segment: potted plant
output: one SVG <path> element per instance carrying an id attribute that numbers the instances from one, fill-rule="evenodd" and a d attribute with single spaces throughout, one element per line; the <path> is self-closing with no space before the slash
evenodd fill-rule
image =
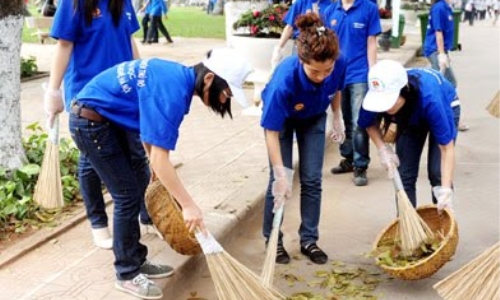
<path id="1" fill-rule="evenodd" d="M 282 21 L 288 9 L 288 6 L 283 4 L 273 4 L 261 10 L 249 10 L 241 15 L 237 21 L 233 23 L 233 28 L 235 31 L 235 35 L 240 36 L 249 36 L 259 38 L 279 38 L 286 24 Z"/>

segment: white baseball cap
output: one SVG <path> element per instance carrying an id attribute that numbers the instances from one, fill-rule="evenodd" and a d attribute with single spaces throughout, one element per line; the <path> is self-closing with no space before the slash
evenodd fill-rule
<path id="1" fill-rule="evenodd" d="M 362 105 L 365 110 L 375 112 L 385 112 L 394 106 L 400 94 L 400 90 L 408 83 L 408 76 L 406 71 L 402 64 L 393 60 L 381 60 L 371 67 L 368 76 L 368 82 L 369 88 Z"/>
<path id="2" fill-rule="evenodd" d="M 243 108 L 247 108 L 250 104 L 247 100 L 243 90 L 243 86 L 245 79 L 253 70 L 249 63 L 236 51 L 230 48 L 216 48 L 211 51 L 210 57 L 204 60 L 203 63 L 208 69 L 226 81 L 228 84 L 233 96 Z"/>

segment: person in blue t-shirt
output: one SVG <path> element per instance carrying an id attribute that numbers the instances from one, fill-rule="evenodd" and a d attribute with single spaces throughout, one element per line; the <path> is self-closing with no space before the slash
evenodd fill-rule
<path id="1" fill-rule="evenodd" d="M 457 135 L 457 127 L 460 116 L 460 106 L 456 91 L 452 84 L 437 71 L 430 68 L 405 69 L 399 62 L 390 60 L 383 60 L 376 63 L 369 72 L 369 90 L 364 100 L 358 121 L 359 127 L 366 128 L 370 137 L 377 147 L 382 165 L 388 170 L 389 177 L 393 179 L 394 171 L 397 166 L 405 190 L 413 206 L 417 206 L 416 191 L 416 182 L 418 176 L 421 156 L 427 139 L 428 139 L 427 170 L 428 176 L 433 192 L 433 202 L 438 204 L 438 209 L 448 208 L 452 211 L 453 197 L 453 177 L 455 162 L 455 142 Z M 388 129 L 392 122 L 397 124 L 396 137 L 396 154 L 389 145 L 384 143 L 382 136 Z M 383 130 L 379 128 L 383 119 Z"/>
<path id="2" fill-rule="evenodd" d="M 291 6 L 285 16 L 283 20 L 286 25 L 281 35 L 278 45 L 274 47 L 271 61 L 271 65 L 274 67 L 282 60 L 285 46 L 288 40 L 291 38 L 294 40 L 298 37 L 299 33 L 299 29 L 295 25 L 296 18 L 301 15 L 306 13 L 313 12 L 321 16 L 324 13 L 328 6 L 332 4 L 332 0 L 296 0 Z M 296 55 L 296 47 L 293 47 L 292 53 Z"/>
<path id="3" fill-rule="evenodd" d="M 61 110 L 64 105 L 68 111 L 70 102 L 83 87 L 87 83 L 96 75 L 102 71 L 118 63 L 139 57 L 132 34 L 140 28 L 130 0 L 120 1 L 100 1 L 78 0 L 75 5 L 73 1 L 61 1 L 55 15 L 51 32 L 51 36 L 57 40 L 48 86 L 44 96 L 48 104 L 55 105 Z M 93 239 L 96 246 L 106 249 L 111 249 L 113 244 L 112 236 L 109 230 L 107 213 L 102 191 L 101 181 L 85 156 L 81 155 L 79 159 L 78 170 L 79 183 L 88 218 L 91 224 Z M 144 186 L 148 184 L 150 175 L 144 150 L 137 135 L 130 134 L 130 150 L 135 154 L 133 159 L 138 167 L 137 171 L 141 173 Z M 144 204 L 141 209 L 140 218 L 143 224 L 152 224 Z M 60 87 L 64 78 L 64 104 Z M 53 123 L 54 115 L 51 114 L 49 123 Z M 54 107 L 47 107 L 46 111 L 53 111 Z"/>
<path id="4" fill-rule="evenodd" d="M 450 63 L 449 52 L 453 50 L 454 38 L 454 27 L 453 10 L 450 4 L 450 0 L 437 0 L 430 9 L 429 18 L 423 50 L 424 54 L 431 64 L 432 68 L 443 73 L 446 79 L 452 83 L 455 88 L 457 87 L 457 81 Z M 464 124 L 460 124 L 458 129 L 461 131 L 466 131 L 470 128 Z"/>
<path id="5" fill-rule="evenodd" d="M 246 101 L 242 86 L 245 78 L 251 70 L 246 62 L 233 49 L 222 48 L 212 50 L 204 61 L 192 67 L 187 67 L 175 62 L 158 59 L 135 60 L 119 64 L 99 74 L 80 91 L 71 105 L 71 112 L 69 122 L 71 135 L 82 155 L 88 158 L 91 164 L 105 184 L 114 201 L 114 210 L 113 215 L 115 267 L 117 275 L 116 288 L 142 298 L 157 299 L 163 297 L 161 288 L 147 278 L 160 278 L 150 273 L 158 268 L 145 260 L 149 249 L 139 242 L 140 234 L 137 217 L 145 190 L 135 172 L 127 144 L 127 136 L 129 132 L 139 133 L 149 158 L 152 170 L 156 176 L 182 207 L 182 213 L 187 228 L 191 231 L 198 229 L 205 231 L 202 212 L 182 184 L 169 158 L 170 152 L 174 150 L 179 136 L 179 128 L 184 117 L 189 111 L 193 96 L 199 96 L 204 104 L 223 117 L 227 115 L 231 116 L 231 97 L 242 102 Z"/>
<path id="6" fill-rule="evenodd" d="M 294 134 L 297 140 L 299 155 L 299 175 L 301 186 L 301 225 L 299 229 L 301 252 L 316 264 L 327 263 L 328 257 L 316 244 L 319 237 L 318 227 L 321 207 L 322 173 L 325 139 L 326 110 L 330 106 L 333 112 L 334 133 L 331 137 L 337 142 L 343 142 L 344 134 L 340 105 L 340 92 L 343 87 L 343 81 L 346 64 L 345 58 L 341 55 L 337 37 L 332 30 L 325 28 L 319 16 L 314 13 L 308 13 L 298 17 L 295 23 L 300 31 L 297 41 L 298 54 L 285 58 L 277 67 L 262 93 L 263 109 L 261 125 L 264 129 L 270 164 L 270 177 L 265 200 L 263 232 L 267 244 L 272 228 L 274 213 L 281 213 L 285 199 L 291 198 L 292 172 L 292 154 Z M 290 257 L 283 245 L 283 235 L 280 231 L 277 250 L 276 263 L 289 264 Z"/>
<path id="7" fill-rule="evenodd" d="M 166 43 L 174 43 L 167 29 L 162 21 L 162 16 L 167 16 L 168 8 L 163 0 L 149 0 L 146 5 L 150 6 L 149 11 L 149 15 L 151 19 L 151 26 L 149 27 L 147 43 L 153 43 L 158 41 L 158 30 L 163 34 L 166 39 Z"/>
<path id="8" fill-rule="evenodd" d="M 353 181 L 356 186 L 364 186 L 368 184 L 368 179 L 366 173 L 370 161 L 369 150 L 369 138 L 365 130 L 357 127 L 357 121 L 361 104 L 368 89 L 367 77 L 369 69 L 377 60 L 377 48 L 376 37 L 381 31 L 380 18 L 377 6 L 369 0 L 339 0 L 336 4 L 329 7 L 324 16 L 325 23 L 337 33 L 341 50 L 347 58 L 347 65 L 345 83 L 345 87 L 342 93 L 342 109 L 346 132 L 346 140 L 340 147 L 340 153 L 343 158 L 337 166 L 331 169 L 332 174 L 340 174 L 354 171 Z"/>

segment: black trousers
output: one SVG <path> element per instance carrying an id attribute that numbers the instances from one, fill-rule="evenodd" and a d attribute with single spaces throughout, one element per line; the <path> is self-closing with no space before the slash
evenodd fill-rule
<path id="1" fill-rule="evenodd" d="M 162 21 L 162 17 L 160 16 L 152 16 L 152 23 L 149 29 L 148 34 L 148 41 L 151 41 L 154 35 L 154 32 L 158 32 L 158 30 L 164 35 L 168 42 L 173 42 L 167 30 Z"/>

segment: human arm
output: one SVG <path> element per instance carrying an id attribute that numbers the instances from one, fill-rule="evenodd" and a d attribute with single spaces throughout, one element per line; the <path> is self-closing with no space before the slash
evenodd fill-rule
<path id="1" fill-rule="evenodd" d="M 197 204 L 194 201 L 185 188 L 177 174 L 175 169 L 169 158 L 169 150 L 153 145 L 146 145 L 145 149 L 148 154 L 152 169 L 155 175 L 176 200 L 182 208 L 183 217 L 187 228 L 191 231 L 193 231 L 198 228 L 202 231 L 205 231 L 205 226 L 203 220 L 203 215 L 201 210 Z"/>
<path id="2" fill-rule="evenodd" d="M 284 48 L 288 40 L 292 37 L 293 33 L 293 27 L 290 25 L 286 25 L 282 32 L 278 45 L 274 46 L 271 62 L 272 69 L 282 60 Z"/>
<path id="3" fill-rule="evenodd" d="M 448 57 L 445 51 L 444 46 L 444 37 L 442 31 L 436 31 L 435 34 L 436 38 L 436 42 L 438 54 L 438 61 L 439 67 L 441 72 L 444 72 L 449 66 Z"/>
<path id="4" fill-rule="evenodd" d="M 131 37 L 131 42 L 133 58 L 134 60 L 139 59 L 141 58 L 139 52 L 138 48 L 132 35 Z"/>
<path id="5" fill-rule="evenodd" d="M 341 92 L 337 91 L 331 102 L 330 106 L 332 111 L 333 120 L 332 121 L 332 128 L 330 136 L 333 142 L 341 144 L 345 141 L 345 128 L 342 114 L 341 109 Z"/>
<path id="6" fill-rule="evenodd" d="M 441 186 L 435 186 L 433 189 L 434 196 L 436 197 L 438 210 L 441 211 L 444 209 L 448 209 L 453 213 L 453 209 L 454 193 L 452 187 L 455 160 L 454 141 L 450 141 L 447 145 L 439 145 L 441 156 Z"/>
<path id="7" fill-rule="evenodd" d="M 368 63 L 369 67 L 373 66 L 377 61 L 377 47 L 376 36 L 369 36 L 367 39 L 367 47 Z"/>
<path id="8" fill-rule="evenodd" d="M 48 115 L 48 126 L 52 127 L 54 121 L 57 114 L 58 114 L 64 110 L 64 105 L 60 88 L 64 74 L 66 71 L 73 48 L 73 42 L 60 39 L 57 42 L 54 56 L 51 65 L 49 81 L 44 96 L 44 106 L 45 110 Z"/>

